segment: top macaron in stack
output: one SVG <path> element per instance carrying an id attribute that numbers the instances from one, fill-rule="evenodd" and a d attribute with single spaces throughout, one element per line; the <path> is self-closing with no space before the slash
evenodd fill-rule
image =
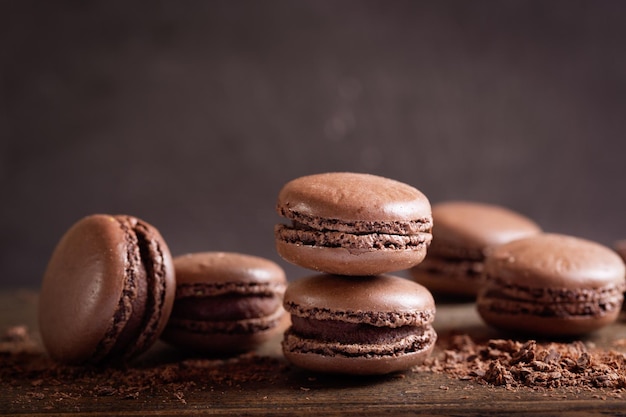
<path id="1" fill-rule="evenodd" d="M 423 261 L 432 238 L 432 217 L 430 202 L 423 193 L 411 186 L 394 180 L 368 174 L 350 173 L 326 173 L 298 178 L 287 183 L 279 193 L 276 209 L 280 215 L 291 221 L 290 225 L 278 224 L 275 229 L 277 252 L 287 261 L 305 268 L 332 274 L 356 276 L 373 275 L 406 269 Z"/>
<path id="2" fill-rule="evenodd" d="M 421 285 L 404 278 L 385 275 L 393 271 L 404 270 L 422 262 L 432 239 L 432 219 L 430 202 L 420 191 L 404 183 L 374 175 L 342 172 L 305 176 L 288 182 L 279 193 L 276 211 L 290 222 L 275 226 L 276 247 L 279 255 L 290 263 L 322 273 L 295 281 L 288 286 L 284 299 L 285 309 L 291 314 L 292 326 L 285 334 L 282 346 L 285 357 L 295 365 L 314 371 L 354 374 L 382 374 L 409 368 L 423 360 L 435 346 L 436 334 L 432 327 L 435 311 L 434 301 L 429 291 Z"/>

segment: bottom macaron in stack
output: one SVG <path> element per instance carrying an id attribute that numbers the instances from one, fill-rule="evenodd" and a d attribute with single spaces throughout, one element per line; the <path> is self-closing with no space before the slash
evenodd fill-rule
<path id="1" fill-rule="evenodd" d="M 422 362 L 431 352 L 435 344 L 437 337 L 432 325 L 435 314 L 435 304 L 430 292 L 423 287 L 404 278 L 385 275 L 358 277 L 319 274 L 297 280 L 290 284 L 285 295 L 284 306 L 291 315 L 292 326 L 286 333 L 282 344 L 285 357 L 294 364 L 312 371 L 351 374 L 383 374 L 407 369 Z"/>
<path id="2" fill-rule="evenodd" d="M 344 173 L 328 173 L 299 178 L 286 184 L 280 192 L 277 207 L 278 213 L 291 221 L 292 225 L 277 225 L 275 232 L 278 253 L 289 262 L 320 273 L 289 283 L 284 298 L 284 307 L 291 316 L 292 326 L 285 332 L 282 347 L 286 359 L 298 367 L 317 372 L 363 375 L 387 374 L 408 369 L 423 362 L 433 349 L 437 336 L 432 326 L 435 315 L 434 299 L 429 291 L 417 282 L 387 274 L 416 265 L 424 259 L 431 237 L 432 220 L 429 201 L 415 188 L 393 180 L 366 174 Z"/>

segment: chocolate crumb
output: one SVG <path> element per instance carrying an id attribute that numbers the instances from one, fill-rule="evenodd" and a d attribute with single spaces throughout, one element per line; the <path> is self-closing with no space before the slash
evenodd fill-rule
<path id="1" fill-rule="evenodd" d="M 424 364 L 414 368 L 417 373 L 427 371 L 446 374 L 461 380 L 496 386 L 503 386 L 509 389 L 524 387 L 540 390 L 555 388 L 588 389 L 601 388 L 619 390 L 626 388 L 626 354 L 612 350 L 606 350 L 578 341 L 567 343 L 539 343 L 534 340 L 522 342 L 510 340 L 494 339 L 481 343 L 474 341 L 468 334 L 453 335 L 449 340 L 440 340 L 440 344 L 444 344 L 442 353 L 432 355 Z"/>
<path id="2" fill-rule="evenodd" d="M 125 365 L 105 367 L 63 365 L 55 362 L 48 357 L 39 341 L 26 326 L 14 326 L 0 333 L 0 381 L 15 393 L 9 404 L 17 409 L 34 402 L 42 402 L 38 407 L 48 411 L 69 409 L 73 407 L 84 407 L 86 398 L 106 398 L 132 401 L 158 397 L 185 406 L 192 402 L 194 392 L 231 387 L 243 387 L 247 384 L 272 384 L 282 377 L 288 367 L 287 363 L 276 358 L 249 353 L 229 358 L 214 359 L 190 357 L 168 361 L 136 362 Z"/>

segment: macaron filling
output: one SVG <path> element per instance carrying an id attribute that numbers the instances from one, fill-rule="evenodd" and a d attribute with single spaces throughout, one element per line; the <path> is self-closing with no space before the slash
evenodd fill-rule
<path id="1" fill-rule="evenodd" d="M 396 356 L 429 350 L 435 343 L 437 336 L 431 324 L 435 316 L 435 309 L 388 312 L 382 311 L 334 311 L 324 308 L 308 308 L 289 302 L 284 305 L 290 313 L 292 325 L 285 335 L 282 348 L 289 352 L 306 353 L 325 355 L 351 357 L 388 356 Z"/>
<path id="2" fill-rule="evenodd" d="M 429 256 L 424 259 L 424 261 L 415 268 L 418 271 L 423 271 L 435 275 L 442 275 L 446 277 L 457 277 L 470 280 L 481 280 L 483 276 L 484 263 L 480 261 L 447 258 L 443 258 L 438 256 Z"/>
<path id="3" fill-rule="evenodd" d="M 429 248 L 429 256 L 435 255 L 439 258 L 452 261 L 457 260 L 464 260 L 482 262 L 485 258 L 485 252 L 486 248 L 465 247 L 446 242 L 442 242 L 442 238 L 436 236 Z"/>
<path id="4" fill-rule="evenodd" d="M 500 280 L 488 278 L 489 286 L 481 296 L 480 308 L 491 312 L 509 314 L 523 314 L 542 317 L 566 318 L 571 317 L 590 318 L 601 317 L 621 309 L 623 301 L 623 295 L 626 285 L 622 284 L 613 284 L 598 288 L 588 289 L 582 288 L 578 289 L 558 288 L 532 288 L 506 283 Z"/>
<path id="5" fill-rule="evenodd" d="M 279 297 L 272 295 L 260 295 L 250 296 L 235 294 L 226 294 L 226 295 L 211 297 L 188 297 L 177 300 L 172 312 L 172 317 L 180 319 L 193 319 L 203 321 L 213 321 L 236 320 L 267 316 L 273 313 L 280 307 L 282 302 Z"/>
<path id="6" fill-rule="evenodd" d="M 365 340 L 358 342 L 326 340 L 306 337 L 297 333 L 293 327 L 286 332 L 282 344 L 285 351 L 294 353 L 307 354 L 314 354 L 333 357 L 337 356 L 357 358 L 362 357 L 397 357 L 412 353 L 429 351 L 435 344 L 437 337 L 433 327 L 429 325 L 424 327 L 414 328 L 404 336 L 392 338 L 386 337 L 381 340 L 380 336 L 369 341 Z"/>
<path id="7" fill-rule="evenodd" d="M 333 320 L 318 320 L 307 318 L 292 316 L 292 330 L 294 334 L 306 339 L 314 339 L 326 342 L 337 342 L 341 344 L 371 344 L 394 343 L 410 336 L 423 334 L 426 328 L 406 325 L 398 327 L 387 327 L 377 326 L 361 323 L 352 323 Z"/>
<path id="8" fill-rule="evenodd" d="M 432 217 L 425 217 L 420 219 L 412 220 L 376 221 L 363 221 L 355 220 L 351 221 L 336 219 L 323 218 L 304 214 L 290 208 L 278 206 L 276 211 L 282 216 L 292 221 L 293 227 L 298 229 L 329 230 L 358 234 L 365 234 L 383 231 L 388 234 L 405 235 L 410 235 L 422 233 L 430 233 L 432 226 Z"/>
<path id="9" fill-rule="evenodd" d="M 157 240 L 152 237 L 149 227 L 131 216 L 113 216 L 124 232 L 127 251 L 125 262 L 125 269 L 126 279 L 121 297 L 110 326 L 105 335 L 96 348 L 93 358 L 93 362 L 104 362 L 110 357 L 116 357 L 120 354 L 126 358 L 142 351 L 153 342 L 156 336 L 165 298 L 165 264 L 162 251 Z"/>
<path id="10" fill-rule="evenodd" d="M 207 320 L 187 319 L 176 317 L 170 317 L 168 328 L 172 331 L 176 329 L 183 330 L 188 333 L 197 333 L 203 335 L 217 334 L 230 335 L 241 335 L 252 334 L 272 329 L 278 326 L 286 313 L 283 309 L 278 309 L 269 315 L 238 320 Z"/>
<path id="11" fill-rule="evenodd" d="M 434 320 L 435 314 L 435 309 L 426 309 L 418 311 L 397 312 L 357 311 L 332 311 L 324 307 L 313 308 L 305 306 L 301 306 L 296 303 L 285 301 L 285 309 L 292 315 L 292 320 L 301 317 L 305 317 L 320 321 L 328 321 L 333 320 L 342 322 L 355 324 L 364 323 L 374 326 L 383 327 L 420 326 L 428 324 Z"/>
<path id="12" fill-rule="evenodd" d="M 382 249 L 395 250 L 415 250 L 423 248 L 429 245 L 431 241 L 432 218 L 428 217 L 421 219 L 405 221 L 347 221 L 336 219 L 326 219 L 307 215 L 285 208 L 277 207 L 278 214 L 292 221 L 290 225 L 278 224 L 275 228 L 275 235 L 278 240 L 291 244 L 333 248 L 346 248 L 350 250 L 378 250 Z"/>
<path id="13" fill-rule="evenodd" d="M 191 332 L 206 333 L 250 333 L 261 330 L 269 329 L 278 325 L 284 313 L 282 306 L 282 298 L 286 285 L 282 283 L 213 283 L 179 284 L 177 288 L 176 299 L 168 325 L 173 328 L 182 328 Z"/>

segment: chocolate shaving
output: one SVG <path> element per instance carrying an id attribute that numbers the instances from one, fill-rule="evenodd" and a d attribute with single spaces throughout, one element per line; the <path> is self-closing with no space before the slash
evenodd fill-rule
<path id="1" fill-rule="evenodd" d="M 440 340 L 441 352 L 430 357 L 424 364 L 414 368 L 416 372 L 432 372 L 444 374 L 463 380 L 472 380 L 478 383 L 511 388 L 529 387 L 535 389 L 568 388 L 604 388 L 616 390 L 626 388 L 626 354 L 620 352 L 590 347 L 579 341 L 567 343 L 539 343 L 533 340 L 523 342 L 503 339 L 492 339 L 483 343 L 475 342 L 468 334 L 452 335 L 447 341 Z"/>
<path id="2" fill-rule="evenodd" d="M 116 400 L 134 401 L 158 396 L 164 402 L 187 404 L 190 400 L 189 396 L 196 392 L 218 388 L 238 387 L 250 383 L 274 384 L 281 378 L 289 365 L 275 358 L 250 353 L 223 359 L 184 357 L 171 362 L 137 363 L 117 366 L 99 367 L 86 365 L 74 366 L 56 363 L 47 356 L 40 342 L 26 326 L 15 326 L 4 330 L 0 335 L 0 380 L 7 391 L 7 398 L 11 398 L 11 407 L 18 408 L 31 404 L 48 411 L 57 410 L 66 411 L 68 406 L 81 404 L 80 399 L 106 397 Z"/>

